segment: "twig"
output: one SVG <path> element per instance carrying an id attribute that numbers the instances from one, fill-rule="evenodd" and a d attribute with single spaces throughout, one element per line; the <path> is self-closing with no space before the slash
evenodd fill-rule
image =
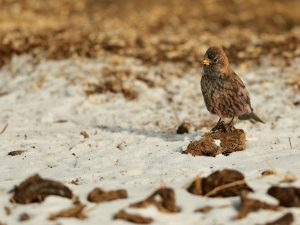
<path id="1" fill-rule="evenodd" d="M 289 136 L 289 140 L 290 148 L 293 149 L 291 142 L 291 138 Z"/>
<path id="2" fill-rule="evenodd" d="M 6 124 L 1 131 L 0 134 L 1 135 L 4 133 L 8 126 L 8 123 L 6 123 Z"/>
<path id="3" fill-rule="evenodd" d="M 208 197 L 222 190 L 235 186 L 243 184 L 245 184 L 246 181 L 244 180 L 240 180 L 233 182 L 218 186 L 204 195 L 206 197 Z"/>

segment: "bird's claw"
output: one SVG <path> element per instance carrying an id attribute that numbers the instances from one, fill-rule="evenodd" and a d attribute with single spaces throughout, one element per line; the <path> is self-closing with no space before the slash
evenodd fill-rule
<path id="1" fill-rule="evenodd" d="M 224 121 L 219 121 L 216 125 L 216 126 L 211 129 L 211 132 L 222 131 L 222 132 L 226 132 L 227 128 L 226 130 L 226 125 Z"/>
<path id="2" fill-rule="evenodd" d="M 211 130 L 211 132 L 221 131 L 224 132 L 236 130 L 236 129 L 232 123 L 231 122 L 228 124 L 227 124 L 223 121 L 219 121 Z"/>

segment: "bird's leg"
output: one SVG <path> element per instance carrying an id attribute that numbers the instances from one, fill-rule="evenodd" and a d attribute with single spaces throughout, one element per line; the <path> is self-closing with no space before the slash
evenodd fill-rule
<path id="1" fill-rule="evenodd" d="M 234 117 L 232 117 L 231 121 L 227 124 L 226 125 L 226 130 L 230 130 L 231 131 L 235 129 L 234 124 L 233 126 Z"/>
<path id="2" fill-rule="evenodd" d="M 226 127 L 224 121 L 222 121 L 222 118 L 220 118 L 217 123 L 211 130 L 211 132 L 214 132 L 219 130 L 226 131 Z"/>

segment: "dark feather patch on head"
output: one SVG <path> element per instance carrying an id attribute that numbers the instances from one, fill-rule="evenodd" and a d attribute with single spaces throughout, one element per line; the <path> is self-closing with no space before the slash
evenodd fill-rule
<path id="1" fill-rule="evenodd" d="M 211 47 L 206 51 L 206 54 L 208 58 L 213 60 L 214 59 L 218 57 L 223 57 L 225 56 L 226 58 L 226 55 L 222 48 L 215 46 Z"/>

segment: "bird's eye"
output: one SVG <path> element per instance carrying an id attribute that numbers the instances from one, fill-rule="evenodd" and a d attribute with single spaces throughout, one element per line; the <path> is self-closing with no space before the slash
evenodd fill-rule
<path id="1" fill-rule="evenodd" d="M 217 57 L 213 59 L 214 62 L 218 62 L 219 60 L 219 58 Z"/>

